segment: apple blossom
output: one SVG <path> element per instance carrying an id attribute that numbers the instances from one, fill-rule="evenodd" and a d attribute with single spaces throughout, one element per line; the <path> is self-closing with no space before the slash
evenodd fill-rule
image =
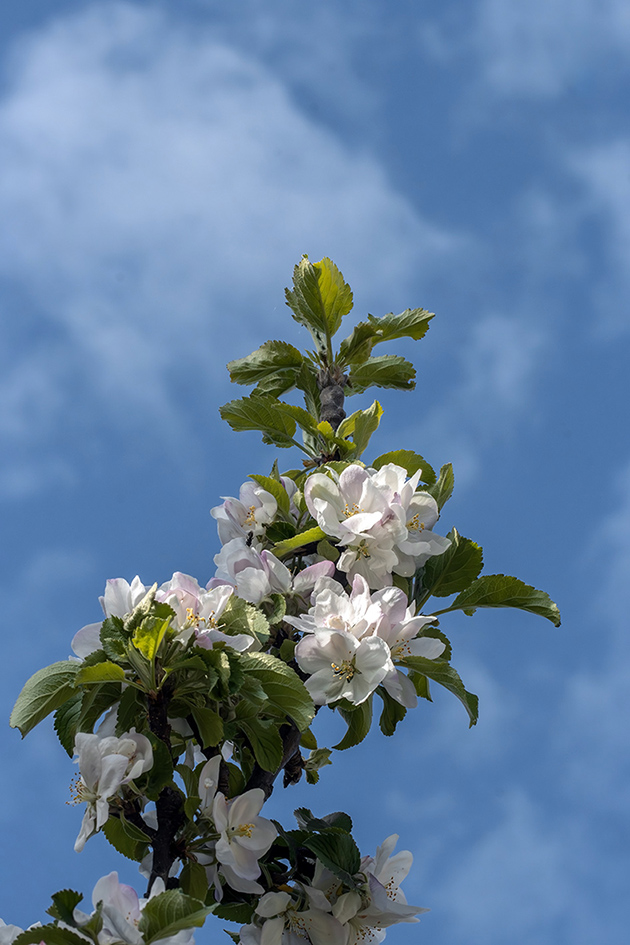
<path id="1" fill-rule="evenodd" d="M 295 650 L 295 657 L 301 670 L 309 675 L 305 685 L 316 705 L 329 704 L 344 698 L 358 706 L 367 699 L 387 675 L 395 671 L 387 644 L 377 636 L 369 636 L 359 640 L 349 633 L 335 630 L 319 630 L 301 639 Z"/>
<path id="2" fill-rule="evenodd" d="M 219 791 L 214 798 L 212 817 L 220 837 L 216 845 L 216 855 L 220 863 L 230 868 L 240 877 L 247 880 L 255 880 L 260 874 L 259 858 L 267 852 L 277 835 L 277 830 L 271 821 L 258 816 L 265 799 L 264 792 L 257 788 L 248 791 L 230 801 Z"/>
<path id="3" fill-rule="evenodd" d="M 104 595 L 98 598 L 106 617 L 113 616 L 123 618 L 132 612 L 146 595 L 149 589 L 136 576 L 130 585 L 124 578 L 107 579 Z M 84 659 L 91 653 L 100 648 L 100 632 L 102 623 L 94 623 L 82 627 L 74 636 L 71 643 L 73 651 L 79 658 Z"/>
<path id="4" fill-rule="evenodd" d="M 286 892 L 267 892 L 261 899 L 255 911 L 259 924 L 242 927 L 240 931 L 240 939 L 242 944 L 257 943 L 264 945 L 304 945 L 305 940 L 315 945 L 346 945 L 348 934 L 340 922 L 331 915 L 331 906 L 327 902 L 325 911 L 308 906 L 304 909 L 299 909 L 299 904 Z"/>

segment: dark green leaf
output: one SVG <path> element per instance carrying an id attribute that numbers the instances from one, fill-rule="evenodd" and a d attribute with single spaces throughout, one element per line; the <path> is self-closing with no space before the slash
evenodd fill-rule
<path id="1" fill-rule="evenodd" d="M 126 653 L 127 643 L 130 638 L 130 634 L 124 628 L 123 620 L 118 617 L 109 617 L 103 622 L 100 633 L 100 638 L 102 647 L 108 658 L 115 660 L 124 659 Z"/>
<path id="2" fill-rule="evenodd" d="M 442 613 L 459 609 L 470 615 L 478 607 L 494 608 L 505 607 L 520 609 L 542 616 L 549 620 L 556 626 L 560 625 L 560 615 L 557 605 L 552 601 L 547 593 L 536 589 L 514 577 L 499 574 L 483 576 L 475 581 L 455 599 L 449 607 L 436 613 Z"/>
<path id="3" fill-rule="evenodd" d="M 436 480 L 436 475 L 432 467 L 421 455 L 409 450 L 404 450 L 400 449 L 382 454 L 370 464 L 376 469 L 378 469 L 387 464 L 392 463 L 405 469 L 409 477 L 413 476 L 418 470 L 421 470 L 420 481 L 428 485 L 432 485 Z"/>
<path id="4" fill-rule="evenodd" d="M 222 920 L 237 922 L 243 924 L 249 924 L 254 914 L 254 906 L 244 903 L 234 902 L 236 903 L 222 903 L 215 906 L 212 913 Z M 235 941 L 241 941 L 240 936 Z"/>
<path id="5" fill-rule="evenodd" d="M 284 377 L 291 382 L 288 386 L 293 386 L 297 374 L 303 362 L 303 358 L 299 350 L 289 343 L 282 341 L 268 341 L 246 357 L 231 361 L 227 365 L 231 381 L 243 385 L 257 384 L 272 375 L 277 375 L 279 380 Z"/>
<path id="6" fill-rule="evenodd" d="M 478 721 L 478 700 L 477 696 L 466 691 L 460 677 L 453 667 L 442 660 L 433 660 L 418 656 L 410 656 L 399 662 L 409 668 L 424 675 L 452 692 L 463 704 L 469 716 L 471 728 Z"/>
<path id="7" fill-rule="evenodd" d="M 63 928 L 53 924 L 47 924 L 28 929 L 23 932 L 13 940 L 13 945 L 38 945 L 43 942 L 47 945 L 85 945 L 86 939 L 78 934 L 69 929 Z"/>
<path id="8" fill-rule="evenodd" d="M 415 688 L 417 696 L 431 702 L 433 701 L 430 692 L 429 681 L 427 677 L 419 673 L 409 670 L 408 675 Z"/>
<path id="9" fill-rule="evenodd" d="M 483 566 L 483 553 L 481 547 L 471 540 L 463 537 L 454 528 L 445 536 L 451 540 L 451 546 L 443 553 L 429 558 L 425 564 L 422 574 L 422 587 L 424 592 L 429 592 L 434 597 L 445 597 L 466 589 L 478 576 Z"/>
<path id="10" fill-rule="evenodd" d="M 120 854 L 133 861 L 140 862 L 146 854 L 150 838 L 140 830 L 123 818 L 109 817 L 101 830 L 109 842 Z"/>
<path id="11" fill-rule="evenodd" d="M 262 720 L 253 718 L 246 721 L 241 721 L 240 726 L 247 736 L 258 764 L 265 770 L 274 773 L 280 768 L 283 756 L 283 743 L 275 723 L 270 720 Z"/>
<path id="12" fill-rule="evenodd" d="M 370 729 L 372 720 L 372 695 L 368 699 L 351 711 L 339 707 L 338 710 L 346 722 L 348 726 L 346 733 L 342 739 L 337 745 L 333 746 L 336 750 L 345 750 L 358 744 L 363 741 Z"/>
<path id="13" fill-rule="evenodd" d="M 369 322 L 359 322 L 355 327 L 350 335 L 341 342 L 337 363 L 342 367 L 352 364 L 358 365 L 364 362 L 370 356 L 377 334 L 375 327 Z"/>
<path id="14" fill-rule="evenodd" d="M 84 692 L 78 724 L 78 731 L 87 732 L 92 732 L 100 716 L 114 705 L 120 699 L 121 691 L 121 683 L 106 682 L 92 686 Z"/>
<path id="15" fill-rule="evenodd" d="M 320 393 L 317 381 L 317 371 L 314 365 L 310 361 L 305 361 L 296 379 L 296 386 L 303 392 L 306 409 L 313 417 L 319 417 L 321 412 L 321 406 Z"/>
<path id="16" fill-rule="evenodd" d="M 423 309 L 407 309 L 399 315 L 389 313 L 379 318 L 368 315 L 369 322 L 376 334 L 375 343 L 385 342 L 404 337 L 408 337 L 414 340 L 419 340 L 424 337 L 429 327 L 429 322 L 435 315 Z"/>
<path id="17" fill-rule="evenodd" d="M 223 721 L 220 715 L 214 709 L 207 707 L 196 707 L 192 709 L 192 714 L 198 728 L 202 741 L 201 748 L 213 747 L 217 746 L 223 737 Z"/>
<path id="18" fill-rule="evenodd" d="M 192 860 L 188 860 L 185 865 L 179 878 L 182 891 L 187 895 L 202 902 L 205 901 L 208 891 L 208 882 L 205 869 L 202 865 Z"/>
<path id="19" fill-rule="evenodd" d="M 278 408 L 294 420 L 300 427 L 304 431 L 311 434 L 312 436 L 316 436 L 318 431 L 317 426 L 318 422 L 316 418 L 303 408 L 298 406 L 280 401 L 277 401 Z"/>
<path id="20" fill-rule="evenodd" d="M 153 942 L 173 935 L 182 930 L 203 925 L 206 917 L 213 911 L 211 907 L 206 907 L 198 900 L 186 895 L 180 889 L 173 889 L 159 894 L 148 900 L 144 907 L 138 927 L 147 945 Z"/>
<path id="21" fill-rule="evenodd" d="M 150 800 L 156 800 L 161 790 L 172 781 L 174 768 L 170 751 L 164 742 L 156 736 L 149 732 L 149 738 L 151 742 L 153 751 L 153 765 L 146 775 L 147 779 L 147 784 L 144 792 Z"/>
<path id="22" fill-rule="evenodd" d="M 266 713 L 282 718 L 286 716 L 292 718 L 301 731 L 307 729 L 315 715 L 315 708 L 312 700 L 303 683 L 292 669 L 282 661 L 268 654 L 262 653 L 245 653 L 241 655 L 242 666 L 246 673 L 251 673 L 261 683 L 269 701 L 265 709 Z"/>
<path id="23" fill-rule="evenodd" d="M 247 397 L 231 401 L 220 408 L 220 416 L 236 431 L 259 430 L 263 435 L 263 440 L 283 448 L 287 448 L 293 445 L 293 439 L 296 428 L 295 420 L 279 408 L 275 399 L 267 395 L 255 393 Z"/>
<path id="24" fill-rule="evenodd" d="M 452 495 L 454 484 L 454 478 L 452 464 L 449 463 L 442 466 L 438 480 L 433 485 L 429 485 L 424 491 L 428 492 L 436 501 L 439 511 Z"/>
<path id="25" fill-rule="evenodd" d="M 129 686 L 122 693 L 117 712 L 116 735 L 119 737 L 134 727 L 139 730 L 143 721 L 147 720 L 147 707 L 144 694 L 142 694 L 134 687 Z"/>
<path id="26" fill-rule="evenodd" d="M 384 388 L 392 388 L 404 390 L 412 390 L 415 386 L 415 369 L 412 364 L 401 356 L 393 355 L 386 355 L 375 357 L 371 357 L 360 365 L 353 366 L 350 373 L 350 386 L 346 388 L 347 395 L 361 393 L 371 386 L 376 386 Z"/>
<path id="27" fill-rule="evenodd" d="M 52 900 L 53 904 L 47 911 L 49 915 L 64 922 L 69 925 L 74 925 L 75 923 L 73 912 L 76 907 L 83 899 L 83 895 L 76 891 L 69 889 L 64 889 L 52 895 Z"/>
<path id="28" fill-rule="evenodd" d="M 393 735 L 398 724 L 405 716 L 407 712 L 406 707 L 400 704 L 397 700 L 393 699 L 385 689 L 379 686 L 378 693 L 383 701 L 383 708 L 379 722 L 380 728 L 384 735 L 389 736 Z"/>
<path id="29" fill-rule="evenodd" d="M 23 737 L 50 713 L 58 708 L 75 694 L 74 683 L 80 664 L 72 661 L 59 661 L 36 672 L 25 684 L 13 708 L 10 719 L 11 727 L 18 728 Z"/>
<path id="30" fill-rule="evenodd" d="M 303 844 L 316 855 L 322 864 L 351 887 L 355 885 L 353 877 L 359 871 L 361 859 L 359 850 L 351 835 L 345 832 L 331 831 L 310 837 Z"/>
<path id="31" fill-rule="evenodd" d="M 57 710 L 54 717 L 54 727 L 61 744 L 71 758 L 74 752 L 74 746 L 81 709 L 82 693 L 77 691 L 75 695 L 68 700 L 61 706 Z"/>

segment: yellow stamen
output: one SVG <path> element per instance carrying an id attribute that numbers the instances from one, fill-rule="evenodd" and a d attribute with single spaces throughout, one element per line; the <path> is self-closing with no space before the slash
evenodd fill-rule
<path id="1" fill-rule="evenodd" d="M 339 678 L 346 678 L 349 682 L 353 677 L 356 671 L 352 662 L 345 660 L 341 664 L 331 663 L 331 667 L 333 671 L 333 675 Z"/>
<path id="2" fill-rule="evenodd" d="M 244 526 L 250 526 L 256 524 L 255 511 L 256 513 L 256 507 L 253 505 L 249 507 L 248 513 L 244 521 Z"/>
<path id="3" fill-rule="evenodd" d="M 425 524 L 422 522 L 420 522 L 420 517 L 419 513 L 416 513 L 411 520 L 407 522 L 407 528 L 411 530 L 416 530 L 422 532 L 425 528 Z"/>

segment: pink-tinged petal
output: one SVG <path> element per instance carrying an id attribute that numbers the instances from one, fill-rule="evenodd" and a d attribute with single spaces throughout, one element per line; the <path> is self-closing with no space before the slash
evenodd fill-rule
<path id="1" fill-rule="evenodd" d="M 83 627 L 75 634 L 72 640 L 71 645 L 73 651 L 79 658 L 84 659 L 93 652 L 101 648 L 100 633 L 102 623 L 94 623 Z"/>
<path id="2" fill-rule="evenodd" d="M 324 577 L 332 577 L 336 568 L 332 561 L 321 561 L 309 566 L 297 574 L 293 580 L 293 588 L 294 592 L 302 595 L 306 594 L 314 588 L 318 580 Z"/>
<path id="3" fill-rule="evenodd" d="M 258 604 L 271 593 L 271 588 L 268 576 L 265 571 L 254 568 L 246 568 L 238 573 L 236 577 L 237 583 L 237 596 L 253 604 Z"/>

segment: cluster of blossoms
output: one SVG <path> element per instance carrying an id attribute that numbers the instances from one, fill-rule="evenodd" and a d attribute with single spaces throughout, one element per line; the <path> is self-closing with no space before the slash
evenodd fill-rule
<path id="1" fill-rule="evenodd" d="M 354 878 L 356 882 L 350 889 L 317 859 L 312 883 L 295 886 L 279 892 L 269 892 L 263 896 L 255 910 L 255 920 L 240 929 L 240 945 L 303 945 L 305 940 L 315 945 L 374 945 L 383 941 L 387 928 L 395 924 L 417 922 L 417 915 L 428 910 L 408 904 L 400 885 L 411 867 L 412 856 L 407 850 L 391 856 L 399 836 L 393 834 L 377 850 L 376 857 L 366 856 L 362 858 L 359 872 Z"/>

